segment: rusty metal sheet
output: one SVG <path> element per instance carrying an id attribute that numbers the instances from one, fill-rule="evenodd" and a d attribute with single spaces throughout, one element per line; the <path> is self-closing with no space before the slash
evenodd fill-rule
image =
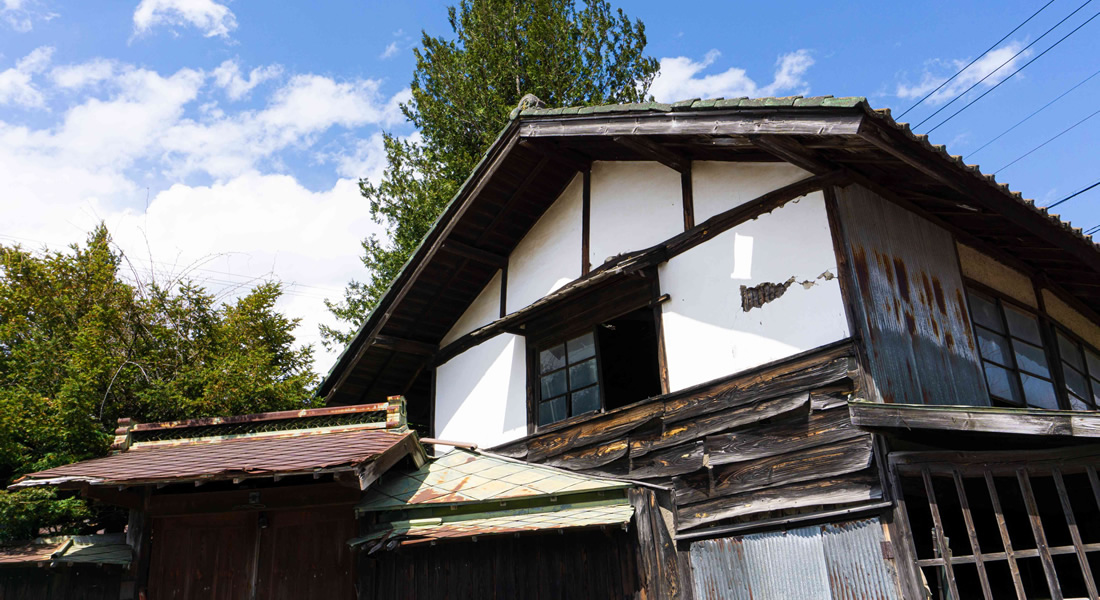
<path id="1" fill-rule="evenodd" d="M 27 487 L 39 485 L 89 484 L 94 485 L 135 485 L 249 477 L 312 472 L 318 470 L 344 468 L 351 469 L 372 459 L 400 443 L 413 433 L 407 432 L 396 433 L 383 430 L 286 432 L 281 434 L 164 446 L 137 447 L 123 453 L 63 466 L 27 475 L 11 487 Z"/>
<path id="2" fill-rule="evenodd" d="M 132 558 L 132 549 L 125 541 L 125 533 L 73 536 L 56 536 L 39 538 L 29 543 L 0 549 L 0 565 L 15 565 L 35 563 L 105 564 L 128 565 Z"/>
<path id="3" fill-rule="evenodd" d="M 906 404 L 989 405 L 980 359 L 971 326 L 954 240 L 948 231 L 854 184 L 838 191 L 838 206 L 852 271 L 855 276 L 853 300 L 858 306 L 856 319 L 865 341 L 876 397 L 867 399 Z"/>
<path id="4" fill-rule="evenodd" d="M 585 476 L 562 469 L 541 465 L 531 464 L 464 449 L 456 449 L 410 473 L 389 474 L 379 483 L 373 486 L 357 507 L 358 512 L 408 509 L 414 507 L 537 497 L 630 488 L 629 483 Z"/>
<path id="5" fill-rule="evenodd" d="M 898 598 L 896 576 L 882 556 L 882 530 L 877 518 L 846 523 L 817 525 L 794 529 L 695 542 L 689 547 L 695 597 L 701 600 L 764 600 L 775 599 L 894 600 Z"/>
<path id="6" fill-rule="evenodd" d="M 821 525 L 825 556 L 833 600 L 897 600 L 900 596 L 897 585 L 897 575 L 891 564 L 883 556 L 884 537 L 882 527 L 878 519 L 867 519 L 845 523 Z"/>
<path id="7" fill-rule="evenodd" d="M 402 537 L 404 544 L 443 539 L 546 530 L 618 525 L 629 522 L 633 515 L 633 507 L 624 497 L 611 502 L 593 503 L 582 506 L 574 505 L 559 507 L 545 506 L 527 510 L 502 511 L 445 517 L 428 518 L 389 523 L 379 527 L 367 535 L 348 542 L 354 546 L 375 540 Z"/>
<path id="8" fill-rule="evenodd" d="M 0 566 L 16 566 L 37 563 L 49 562 L 55 552 L 62 550 L 68 540 L 66 536 L 56 537 L 40 538 L 28 543 L 0 548 Z"/>

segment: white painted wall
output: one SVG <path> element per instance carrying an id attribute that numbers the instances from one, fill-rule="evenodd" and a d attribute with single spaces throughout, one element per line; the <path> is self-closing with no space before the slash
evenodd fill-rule
<path id="1" fill-rule="evenodd" d="M 578 174 L 559 197 L 528 232 L 515 248 L 509 257 L 508 287 L 506 300 L 508 313 L 516 311 L 547 295 L 580 276 L 581 272 L 582 220 L 582 205 L 583 183 L 582 176 Z"/>
<path id="2" fill-rule="evenodd" d="M 734 373 L 848 337 L 849 331 L 838 280 L 819 277 L 824 273 L 837 274 L 836 261 L 822 193 L 814 193 L 755 220 L 744 223 L 670 260 L 659 268 L 661 291 L 672 296 L 663 306 L 663 323 L 671 391 L 675 391 Z M 783 283 L 793 276 L 796 280 L 781 297 L 748 312 L 742 311 L 740 286 L 752 287 L 764 282 Z M 797 282 L 812 281 L 808 289 Z"/>
<path id="3" fill-rule="evenodd" d="M 436 390 L 435 433 L 438 438 L 473 443 L 486 448 L 526 436 L 526 381 L 525 338 L 509 334 L 501 334 L 459 355 L 437 368 L 435 386 Z"/>
<path id="4" fill-rule="evenodd" d="M 445 346 L 468 333 L 493 322 L 500 317 L 501 271 L 497 270 L 493 277 L 443 338 L 440 345 Z"/>
<path id="5" fill-rule="evenodd" d="M 603 264 L 608 258 L 626 252 L 644 249 L 661 242 L 683 231 L 682 187 L 679 173 L 657 162 L 620 162 L 598 161 L 592 164 L 590 228 L 590 263 L 593 268 Z"/>
<path id="6" fill-rule="evenodd" d="M 692 185 L 695 222 L 700 223 L 708 218 L 757 198 L 763 194 L 811 176 L 811 173 L 788 163 L 776 162 L 747 163 L 733 162 L 694 161 L 692 165 Z"/>

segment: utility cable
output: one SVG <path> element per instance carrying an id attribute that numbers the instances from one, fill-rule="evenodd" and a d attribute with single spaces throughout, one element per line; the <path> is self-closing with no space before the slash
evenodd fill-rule
<path id="1" fill-rule="evenodd" d="M 1097 225 L 1083 232 L 1084 235 L 1091 235 L 1099 231 L 1100 231 L 1100 225 Z"/>
<path id="2" fill-rule="evenodd" d="M 1006 82 L 1018 73 L 1037 60 L 1071 36 L 1100 15 L 1100 12 L 1098 12 L 1042 52 L 996 84 L 991 87 L 934 127 L 926 132 L 926 135 L 931 133 L 980 100 Z"/>
<path id="3" fill-rule="evenodd" d="M 993 174 L 996 174 L 1005 169 L 1011 166 L 1058 138 L 1087 121 L 1098 114 L 1100 114 L 1100 110 L 1097 110 L 1059 133 L 1038 145 L 1022 155 L 994 171 Z"/>
<path id="4" fill-rule="evenodd" d="M 1086 6 L 1092 2 L 1092 0 L 1086 0 L 1083 4 L 1046 31 L 1035 40 L 1019 51 L 992 71 L 973 84 L 965 90 L 957 95 L 944 105 L 913 127 L 914 130 L 933 118 L 948 107 L 961 98 L 994 74 L 1021 55 Z"/>
<path id="5" fill-rule="evenodd" d="M 1026 117 L 1007 129 L 972 152 L 967 157 L 968 160 L 981 151 L 1018 127 L 1058 101 L 1093 78 L 1100 74 L 1100 70 L 1098 70 L 1040 108 L 1034 111 Z"/>
<path id="6" fill-rule="evenodd" d="M 986 50 L 957 72 L 900 114 L 897 119 L 902 118 L 906 114 L 918 106 L 960 75 L 984 56 L 993 50 L 1013 34 L 1052 4 L 1056 0 L 1051 0 L 1021 23 L 1015 28 L 992 45 Z"/>
<path id="7" fill-rule="evenodd" d="M 1044 208 L 1048 210 L 1057 206 L 1067 201 L 1100 185 L 1100 179 L 1092 184 L 1072 194 L 1045 207 Z"/>

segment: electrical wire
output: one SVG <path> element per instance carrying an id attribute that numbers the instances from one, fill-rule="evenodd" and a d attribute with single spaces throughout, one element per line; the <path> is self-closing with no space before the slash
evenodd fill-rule
<path id="1" fill-rule="evenodd" d="M 1100 179 L 1092 184 L 1066 197 L 1051 204 L 1044 208 L 1048 209 L 1053 208 L 1067 201 L 1100 185 Z"/>
<path id="2" fill-rule="evenodd" d="M 1034 111 L 1026 117 L 1007 129 L 972 152 L 967 156 L 968 160 L 981 151 L 1018 127 L 1081 86 L 1093 78 L 1100 74 L 1100 69 L 1061 94 L 1040 108 Z"/>
<path id="3" fill-rule="evenodd" d="M 1100 16 L 1100 12 L 1098 12 L 1042 52 L 996 84 L 992 86 L 976 98 L 968 103 L 950 116 L 925 133 L 928 134 L 934 131 L 949 121 L 996 89 L 1015 75 L 1030 65 L 1078 31 L 1093 20 Z"/>
<path id="4" fill-rule="evenodd" d="M 955 102 L 963 97 L 972 90 L 1001 69 L 1021 55 L 1086 6 L 1092 2 L 1092 0 L 1086 0 L 1083 4 L 1046 31 L 1035 40 L 1019 51 L 992 71 L 973 84 L 965 90 L 957 95 L 944 105 L 913 127 L 914 130 L 930 120 Z"/>
<path id="5" fill-rule="evenodd" d="M 906 114 L 921 104 L 973 65 L 984 56 L 993 50 L 1013 34 L 1052 4 L 1056 0 L 1051 0 L 1021 23 L 1015 28 L 992 45 L 986 50 L 957 72 L 900 114 L 897 119 L 902 118 Z"/>
<path id="6" fill-rule="evenodd" d="M 1043 142 L 1017 158 L 997 169 L 992 174 L 996 174 L 1005 169 L 1015 164 L 1046 145 L 1084 123 L 1093 117 L 1100 113 L 1099 109 L 1054 136 Z"/>

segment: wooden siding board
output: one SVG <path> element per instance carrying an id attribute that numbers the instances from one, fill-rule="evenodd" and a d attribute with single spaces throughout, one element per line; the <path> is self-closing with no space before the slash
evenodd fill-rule
<path id="1" fill-rule="evenodd" d="M 965 292 L 955 253 L 954 239 L 947 231 L 859 186 L 853 185 L 837 190 L 838 205 L 849 261 L 855 274 L 853 301 L 857 306 L 860 329 L 866 333 L 865 346 L 877 400 L 909 404 L 955 404 L 988 405 L 989 401 L 965 300 Z"/>

